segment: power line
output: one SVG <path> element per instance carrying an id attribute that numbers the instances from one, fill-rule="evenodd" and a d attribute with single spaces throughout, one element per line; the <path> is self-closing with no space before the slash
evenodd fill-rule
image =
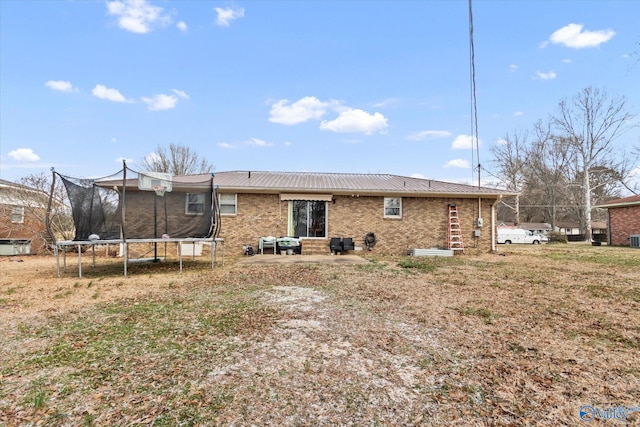
<path id="1" fill-rule="evenodd" d="M 472 124 L 471 122 L 472 145 L 472 165 L 475 165 L 475 162 L 473 148 L 473 144 L 475 143 L 477 162 L 477 171 L 478 187 L 481 187 L 481 172 L 479 150 L 479 140 L 477 112 L 476 82 L 475 77 L 475 51 L 473 35 L 473 23 L 472 0 L 468 0 L 469 10 L 469 31 L 470 53 L 470 74 L 471 96 L 471 116 Z M 473 178 L 473 172 L 472 174 L 472 180 Z"/>

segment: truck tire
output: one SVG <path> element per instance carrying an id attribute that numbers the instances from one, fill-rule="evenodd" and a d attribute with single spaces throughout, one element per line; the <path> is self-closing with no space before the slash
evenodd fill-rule
<path id="1" fill-rule="evenodd" d="M 511 244 L 512 243 L 511 240 L 505 240 L 505 242 L 503 243 L 507 244 Z"/>
<path id="2" fill-rule="evenodd" d="M 540 241 L 538 240 L 534 240 L 533 243 L 535 245 L 540 244 Z"/>

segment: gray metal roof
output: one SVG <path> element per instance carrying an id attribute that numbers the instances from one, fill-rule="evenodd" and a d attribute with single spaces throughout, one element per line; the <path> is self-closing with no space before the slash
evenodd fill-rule
<path id="1" fill-rule="evenodd" d="M 386 174 L 326 173 L 302 172 L 227 171 L 215 173 L 214 184 L 222 190 L 270 193 L 268 192 L 286 192 L 317 193 L 324 192 L 336 194 L 365 194 L 378 195 L 382 194 L 417 195 L 486 196 L 510 195 L 514 193 L 499 189 L 425 179 Z M 202 181 L 209 175 L 174 176 L 174 182 L 193 182 Z"/>

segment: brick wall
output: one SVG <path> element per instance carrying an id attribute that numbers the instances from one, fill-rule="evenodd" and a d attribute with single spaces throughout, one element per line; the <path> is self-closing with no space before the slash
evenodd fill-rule
<path id="1" fill-rule="evenodd" d="M 626 207 L 609 208 L 609 221 L 611 233 L 610 242 L 613 245 L 630 246 L 629 236 L 635 234 L 640 234 L 640 206 L 630 206 Z"/>
<path id="2" fill-rule="evenodd" d="M 237 194 L 237 215 L 223 215 L 220 237 L 225 239 L 225 250 L 232 254 L 241 253 L 243 244 L 253 245 L 257 251 L 259 238 L 263 236 L 286 236 L 288 223 L 288 202 L 280 201 L 279 194 Z"/>
<path id="3" fill-rule="evenodd" d="M 330 237 L 353 237 L 356 245 L 364 247 L 364 237 L 369 232 L 375 232 L 378 241 L 372 252 L 388 254 L 406 254 L 408 248 L 447 247 L 448 204 L 453 203 L 457 204 L 466 252 L 488 252 L 491 248 L 490 217 L 490 205 L 494 200 L 482 199 L 482 213 L 485 223 L 476 247 L 473 232 L 478 212 L 478 199 L 430 198 L 402 197 L 402 219 L 383 218 L 384 196 L 334 196 L 335 202 L 328 202 L 328 234 L 326 240 L 327 251 Z M 226 250 L 233 254 L 242 254 L 242 245 L 251 244 L 257 249 L 259 236 L 287 236 L 289 201 L 280 201 L 279 194 L 237 194 L 237 216 L 222 216 L 222 227 L 220 237 L 224 238 Z"/>
<path id="4" fill-rule="evenodd" d="M 0 205 L 0 239 L 24 239 L 31 240 L 31 253 L 35 254 L 44 252 L 46 248 L 46 240 L 48 236 L 45 225 L 40 218 L 44 218 L 44 210 L 33 208 L 25 208 L 24 213 L 24 219 L 22 223 L 11 223 L 12 205 Z"/>
<path id="5" fill-rule="evenodd" d="M 125 231 L 128 238 L 149 238 L 160 237 L 166 232 L 172 237 L 201 237 L 207 234 L 210 227 L 210 217 L 206 215 L 192 215 L 186 214 L 186 201 L 187 193 L 178 191 L 166 193 L 161 197 L 156 197 L 154 192 L 146 191 L 133 191 L 127 190 L 126 201 Z M 211 206 L 211 193 L 205 193 L 205 206 Z M 156 228 L 154 231 L 154 197 L 156 205 Z M 165 204 L 167 212 L 167 218 L 165 223 Z"/>

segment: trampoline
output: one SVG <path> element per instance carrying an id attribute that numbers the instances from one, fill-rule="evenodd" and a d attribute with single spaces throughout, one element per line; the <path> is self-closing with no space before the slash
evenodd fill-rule
<path id="1" fill-rule="evenodd" d="M 214 185 L 214 174 L 174 176 L 156 172 L 140 172 L 130 169 L 123 161 L 123 168 L 113 175 L 94 179 L 74 178 L 60 174 L 54 170 L 46 221 L 56 258 L 57 274 L 60 278 L 60 255 L 63 255 L 63 271 L 66 271 L 66 253 L 73 248 L 78 251 L 78 275 L 82 277 L 82 249 L 88 245 L 92 253 L 92 264 L 95 268 L 95 248 L 99 245 L 119 245 L 126 277 L 129 263 L 129 244 L 153 244 L 153 257 L 147 260 L 162 261 L 158 256 L 158 243 L 165 244 L 165 260 L 167 243 L 177 244 L 180 272 L 183 266 L 182 246 L 186 244 L 202 243 L 211 245 L 211 269 L 215 266 L 218 249 L 222 252 L 222 262 L 224 262 L 224 240 L 219 237 L 221 223 L 216 189 Z M 73 240 L 58 240 L 49 223 L 54 189 L 58 182 L 62 183 L 66 190 L 73 220 L 74 236 Z"/>

